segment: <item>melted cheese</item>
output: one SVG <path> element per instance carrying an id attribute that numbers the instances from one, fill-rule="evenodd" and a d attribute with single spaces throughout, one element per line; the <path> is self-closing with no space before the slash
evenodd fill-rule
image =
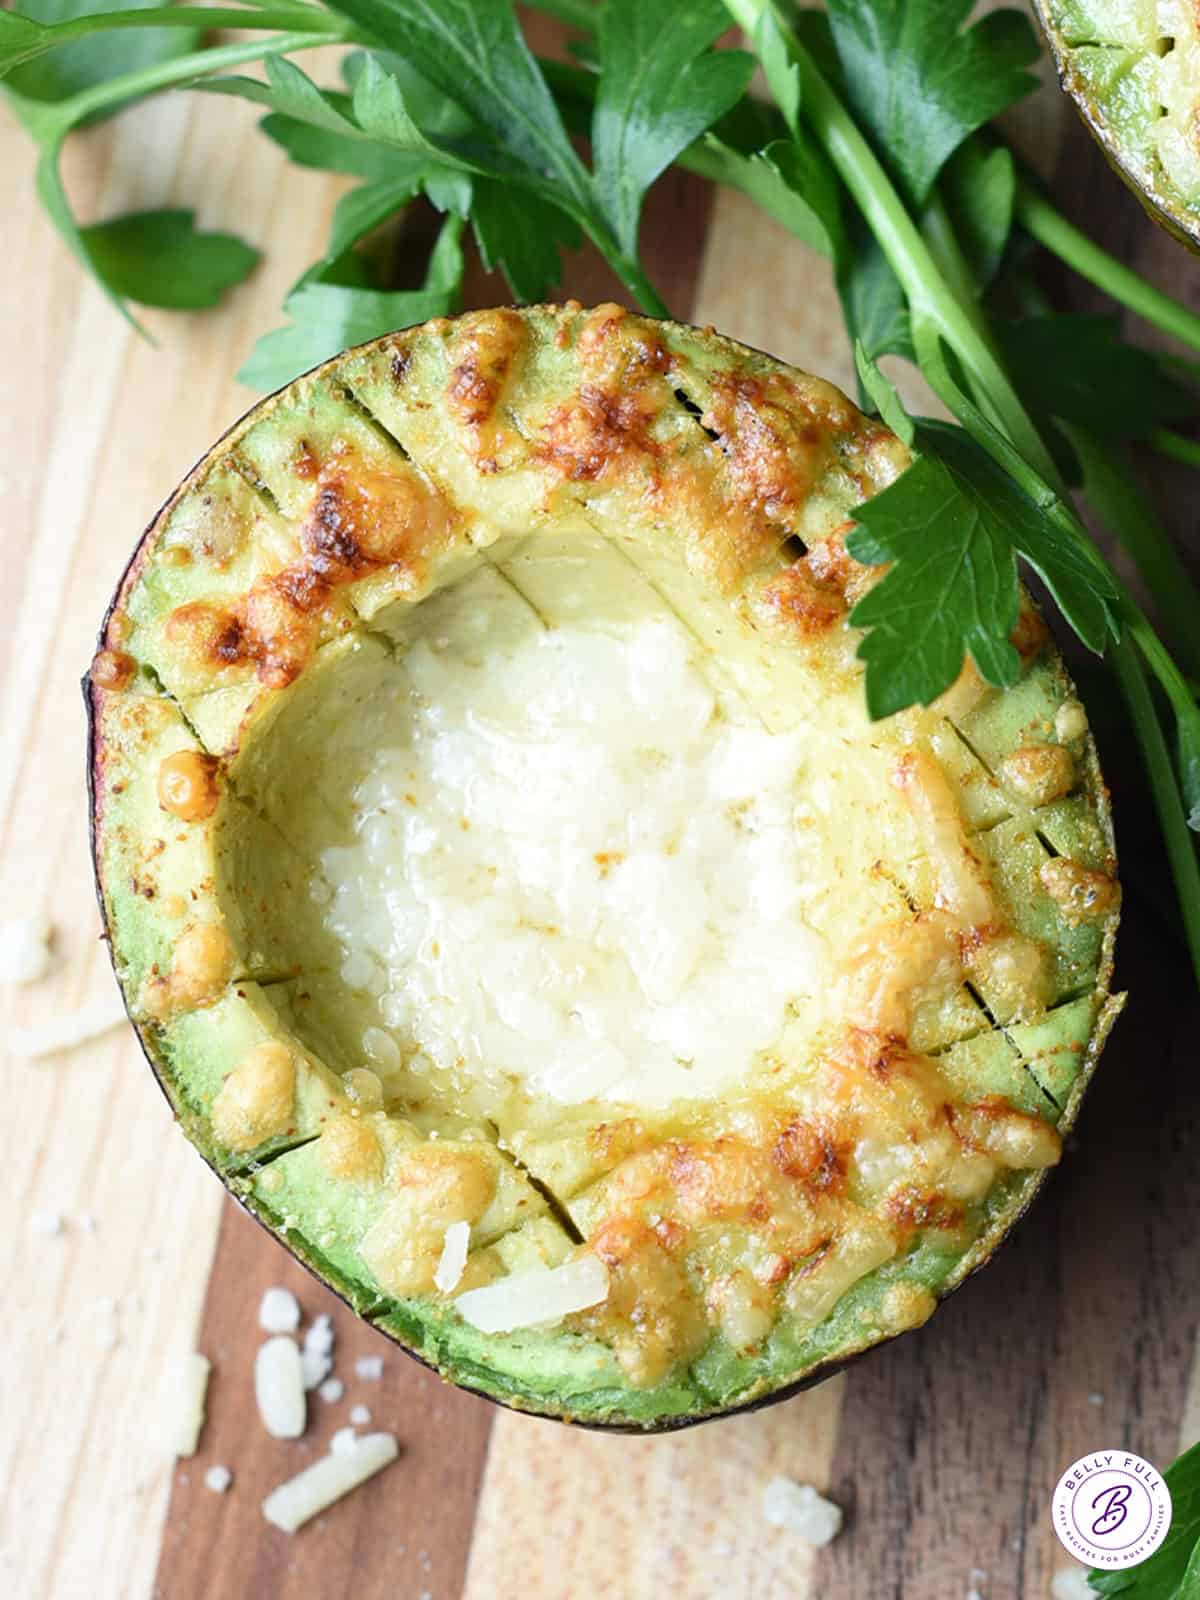
<path id="1" fill-rule="evenodd" d="M 334 893 L 325 915 L 343 950 L 342 978 L 376 993 L 381 1022 L 363 1030 L 363 1054 L 384 1067 L 418 1051 L 440 1070 L 519 1080 L 529 1093 L 569 1104 L 603 1100 L 662 1106 L 681 1098 L 717 1096 L 750 1076 L 777 1045 L 790 1012 L 818 1008 L 831 971 L 827 944 L 804 920 L 804 901 L 829 887 L 823 850 L 793 824 L 808 762 L 804 732 L 770 734 L 738 703 L 714 693 L 684 628 L 664 614 L 613 628 L 574 624 L 465 647 L 485 617 L 458 616 L 456 635 L 414 645 L 389 681 L 392 739 L 356 791 L 355 844 L 324 851 L 323 868 Z"/>

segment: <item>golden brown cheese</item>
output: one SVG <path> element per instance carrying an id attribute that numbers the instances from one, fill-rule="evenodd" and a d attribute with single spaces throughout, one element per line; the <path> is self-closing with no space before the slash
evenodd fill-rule
<path id="1" fill-rule="evenodd" d="M 144 1015 L 162 1021 L 172 1014 L 211 1004 L 220 997 L 233 974 L 236 954 L 226 929 L 212 922 L 197 922 L 188 925 L 178 936 L 170 969 L 166 975 L 154 974 L 142 989 L 138 1003 Z"/>
<path id="2" fill-rule="evenodd" d="M 1101 921 L 1113 914 L 1120 902 L 1120 887 L 1110 876 L 1065 857 L 1049 860 L 1041 867 L 1039 876 L 1046 891 L 1057 904 L 1066 920 L 1072 924 Z"/>
<path id="3" fill-rule="evenodd" d="M 213 1102 L 210 1115 L 215 1136 L 226 1148 L 236 1152 L 249 1151 L 288 1132 L 293 1112 L 296 1081 L 296 1064 L 291 1052 L 279 1042 L 268 1041 L 254 1048 L 229 1073 Z"/>

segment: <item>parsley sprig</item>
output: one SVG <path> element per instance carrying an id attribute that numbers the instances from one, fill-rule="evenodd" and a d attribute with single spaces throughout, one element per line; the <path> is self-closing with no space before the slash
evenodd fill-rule
<path id="1" fill-rule="evenodd" d="M 285 324 L 261 337 L 240 376 L 271 389 L 348 344 L 459 307 L 468 228 L 486 265 L 502 269 L 517 300 L 546 299 L 561 277 L 561 254 L 590 238 L 643 311 L 667 313 L 638 253 L 644 196 L 671 163 L 739 189 L 834 265 L 863 395 L 914 448 L 912 468 L 859 511 L 850 553 L 887 571 L 856 608 L 870 711 L 877 717 L 937 697 L 970 656 L 988 682 L 1011 684 L 1019 667 L 1011 643 L 1022 563 L 1038 575 L 1082 643 L 1110 660 L 1139 740 L 1177 882 L 1185 929 L 1200 974 L 1200 717 L 1193 687 L 1200 678 L 1199 595 L 1123 451 L 1129 439 L 1200 468 L 1200 446 L 1186 431 L 1200 409 L 1200 363 L 1150 355 L 1123 342 L 1112 319 L 1057 316 L 1028 268 L 1039 245 L 1135 314 L 1200 353 L 1200 316 L 1144 282 L 1065 220 L 997 134 L 993 119 L 1031 90 L 1038 43 L 1023 15 L 1000 9 L 971 24 L 969 0 L 830 0 L 823 15 L 782 0 L 534 0 L 577 31 L 572 64 L 537 59 L 508 0 L 246 0 L 246 4 L 173 6 L 146 0 L 22 0 L 0 15 L 0 88 L 38 147 L 38 192 L 66 241 L 118 305 L 208 306 L 253 270 L 258 252 L 232 234 L 199 232 L 186 208 L 80 223 L 58 176 L 61 147 L 74 131 L 168 89 L 237 96 L 263 107 L 262 130 L 297 163 L 358 179 L 337 207 L 324 255 L 303 272 L 285 299 Z M 398 290 L 379 264 L 379 232 L 422 196 L 443 216 L 421 286 Z M 1179 655 L 1177 661 L 1081 523 L 1070 485 L 1131 556 Z M 886 354 L 915 362 L 958 426 L 908 417 L 876 362 Z M 347 45 L 340 84 L 320 86 L 296 60 L 324 44 Z M 732 21 L 753 53 L 717 46 Z M 747 92 L 757 57 L 770 99 Z"/>
<path id="2" fill-rule="evenodd" d="M 852 618 L 869 629 L 861 647 L 873 712 L 931 700 L 944 688 L 947 663 L 969 651 L 984 679 L 1002 685 L 1015 670 L 1007 646 L 1011 564 L 1018 553 L 1043 577 L 1065 617 L 1089 649 L 1109 649 L 1143 755 L 1176 881 L 1193 964 L 1200 976 L 1200 865 L 1189 829 L 1200 826 L 1200 708 L 1189 685 L 1133 596 L 1092 541 L 1070 502 L 1062 474 L 1005 362 L 943 200 L 933 187 L 944 165 L 976 128 L 963 100 L 936 94 L 938 141 L 889 147 L 889 159 L 911 197 L 906 199 L 797 31 L 771 0 L 726 0 L 731 15 L 756 42 L 765 71 L 778 61 L 778 48 L 762 50 L 768 31 L 783 38 L 805 121 L 857 206 L 906 302 L 908 347 L 932 387 L 979 453 L 973 455 L 954 434 L 931 438 L 928 427 L 914 436 L 919 457 L 894 486 L 861 509 L 850 549 L 863 560 L 895 563 Z M 842 71 L 862 78 L 866 48 L 890 59 L 890 71 L 937 81 L 946 53 L 946 7 L 935 0 L 910 0 L 903 35 L 880 28 L 868 36 L 861 26 L 864 7 L 879 19 L 893 13 L 888 0 L 830 0 L 829 13 Z M 1175 762 L 1146 678 L 1147 668 L 1162 693 L 1175 736 Z M 900 642 L 912 633 L 916 592 L 923 596 L 921 647 L 904 656 Z M 924 211 L 917 213 L 913 198 L 924 195 Z"/>

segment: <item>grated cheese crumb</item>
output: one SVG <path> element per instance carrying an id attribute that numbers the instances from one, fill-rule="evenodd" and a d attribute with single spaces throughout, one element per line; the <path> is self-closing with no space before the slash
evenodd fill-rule
<path id="1" fill-rule="evenodd" d="M 355 1366 L 356 1374 L 359 1379 L 365 1381 L 377 1381 L 382 1378 L 383 1368 L 383 1358 L 378 1356 L 358 1357 Z"/>
<path id="2" fill-rule="evenodd" d="M 233 1475 L 230 1469 L 226 1466 L 218 1464 L 207 1469 L 204 1478 L 205 1487 L 218 1494 L 225 1494 L 233 1482 Z"/>
<path id="3" fill-rule="evenodd" d="M 319 1393 L 322 1400 L 330 1404 L 336 1403 L 342 1399 L 344 1394 L 344 1386 L 341 1380 L 336 1378 L 328 1378 L 319 1385 Z"/>
<path id="4" fill-rule="evenodd" d="M 389 1434 L 377 1433 L 356 1439 L 353 1450 L 336 1453 L 332 1451 L 271 1492 L 262 1503 L 264 1518 L 284 1532 L 292 1533 L 393 1461 L 398 1454 L 397 1440 Z"/>
<path id="5" fill-rule="evenodd" d="M 211 1365 L 207 1358 L 198 1352 L 191 1352 L 177 1363 L 169 1376 L 164 1409 L 163 1443 L 168 1454 L 182 1458 L 195 1455 L 205 1418 L 205 1405 Z"/>
<path id="6" fill-rule="evenodd" d="M 281 1335 L 268 1338 L 258 1349 L 255 1365 L 255 1395 L 260 1416 L 266 1429 L 273 1437 L 286 1439 L 297 1438 L 303 1434 L 306 1422 L 306 1401 L 299 1348 L 291 1338 Z"/>
<path id="7" fill-rule="evenodd" d="M 766 1520 L 773 1525 L 787 1529 L 814 1546 L 828 1545 L 841 1529 L 844 1514 L 839 1506 L 823 1497 L 813 1486 L 799 1483 L 778 1475 L 766 1485 L 763 1498 L 763 1509 Z"/>
<path id="8" fill-rule="evenodd" d="M 56 964 L 52 950 L 53 928 L 49 921 L 42 916 L 16 918 L 0 924 L 0 981 L 22 985 L 30 984 L 41 980 L 51 972 Z"/>
<path id="9" fill-rule="evenodd" d="M 466 1266 L 470 1237 L 470 1224 L 463 1219 L 449 1224 L 445 1230 L 442 1251 L 434 1276 L 435 1285 L 443 1294 L 450 1294 L 458 1286 Z"/>
<path id="10" fill-rule="evenodd" d="M 516 1329 L 561 1321 L 562 1317 L 604 1302 L 609 1292 L 609 1277 L 607 1267 L 596 1255 L 588 1253 L 555 1268 L 534 1268 L 514 1273 L 494 1283 L 461 1294 L 454 1307 L 466 1322 L 486 1333 L 506 1332 Z"/>
<path id="11" fill-rule="evenodd" d="M 305 1391 L 319 1389 L 332 1372 L 333 1363 L 330 1357 L 313 1352 L 306 1346 L 301 1353 L 301 1363 L 302 1381 Z"/>
<path id="12" fill-rule="evenodd" d="M 305 1346 L 319 1354 L 328 1355 L 333 1351 L 335 1336 L 330 1317 L 326 1313 L 317 1317 L 306 1332 L 304 1340 Z"/>
<path id="13" fill-rule="evenodd" d="M 356 1426 L 368 1426 L 372 1420 L 369 1408 L 359 1403 L 350 1410 L 350 1422 Z"/>
<path id="14" fill-rule="evenodd" d="M 284 1334 L 297 1332 L 300 1321 L 300 1306 L 291 1291 L 282 1287 L 271 1287 L 264 1293 L 259 1310 L 259 1326 L 270 1334 Z"/>
<path id="15" fill-rule="evenodd" d="M 60 1213 L 49 1210 L 40 1209 L 32 1212 L 29 1221 L 30 1231 L 37 1235 L 49 1237 L 61 1235 L 64 1230 L 64 1219 Z"/>
<path id="16" fill-rule="evenodd" d="M 1084 736 L 1089 728 L 1085 708 L 1076 700 L 1066 700 L 1059 706 L 1055 716 L 1055 733 L 1060 742 L 1067 743 Z"/>
<path id="17" fill-rule="evenodd" d="M 357 1447 L 358 1437 L 354 1428 L 349 1425 L 336 1431 L 333 1435 L 330 1442 L 330 1449 L 333 1454 L 338 1455 L 352 1454 Z"/>
<path id="18" fill-rule="evenodd" d="M 305 1332 L 301 1360 L 303 1383 L 305 1390 L 318 1389 L 329 1377 L 333 1368 L 332 1352 L 335 1340 L 335 1336 L 330 1317 L 324 1313 L 316 1318 Z"/>

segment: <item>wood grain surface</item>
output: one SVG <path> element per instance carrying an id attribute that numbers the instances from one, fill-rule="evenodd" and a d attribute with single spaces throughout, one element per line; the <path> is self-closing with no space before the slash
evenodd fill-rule
<path id="1" fill-rule="evenodd" d="M 1131 1446 L 1162 1463 L 1199 1434 L 1200 1089 L 1193 1048 L 1200 1009 L 1165 901 L 1169 883 L 1131 749 L 1100 718 L 1128 889 L 1118 976 L 1132 994 L 1061 1170 L 1016 1236 L 920 1333 L 900 1340 L 814 1391 L 767 1411 L 659 1439 L 606 1438 L 507 1413 L 446 1387 L 357 1320 L 231 1204 L 178 1135 L 127 1031 L 46 1063 L 4 1062 L 10 1120 L 0 1184 L 9 1224 L 0 1246 L 14 1307 L 0 1326 L 0 1594 L 15 1600 L 140 1599 L 569 1600 L 829 1600 L 1043 1600 L 1064 1557 L 1049 1528 L 1049 1490 L 1067 1462 L 1097 1446 Z M 136 338 L 78 271 L 35 205 L 27 140 L 0 114 L 0 180 L 8 254 L 0 343 L 5 608 L 0 627 L 6 734 L 0 778 L 0 915 L 44 909 L 58 928 L 60 967 L 45 983 L 0 997 L 5 1031 L 69 1011 L 112 988 L 88 879 L 78 687 L 105 600 L 140 529 L 187 466 L 251 399 L 228 376 L 277 315 L 286 283 L 319 251 L 342 182 L 288 167 L 244 107 L 173 96 L 71 143 L 68 182 L 85 219 L 168 200 L 196 206 L 205 226 L 235 226 L 265 249 L 263 268 L 218 311 L 185 318 L 148 314 L 157 349 Z M 739 197 L 673 176 L 653 191 L 646 219 L 647 263 L 674 310 L 848 384 L 853 378 L 828 267 Z M 1070 214 L 1155 281 L 1200 308 L 1200 266 L 1144 220 L 1053 92 L 1033 107 L 1034 146 Z M 313 1396 L 304 1441 L 270 1441 L 254 1418 L 251 1381 L 260 1293 L 276 1282 L 294 1288 L 307 1316 L 332 1315 L 346 1397 L 332 1405 Z M 293 1539 L 261 1520 L 261 1495 L 314 1457 L 357 1402 L 402 1440 L 399 1461 Z M 160 1388 L 180 1354 L 198 1347 L 215 1362 L 201 1451 L 173 1469 L 154 1438 Z M 761 1486 L 776 1471 L 828 1488 L 849 1512 L 845 1534 L 818 1555 L 762 1522 Z M 1154 463 L 1155 488 L 1176 534 L 1197 550 L 1195 480 Z M 600 262 L 572 260 L 564 290 L 588 301 L 617 293 Z M 1058 301 L 1092 309 L 1093 297 L 1051 274 Z M 30 1231 L 34 1208 L 63 1214 L 58 1237 Z M 488 304 L 505 291 L 476 270 L 470 301 Z M 202 1483 L 214 1463 L 235 1473 L 223 1497 Z M 383 1355 L 381 1380 L 357 1378 L 356 1357 Z"/>

